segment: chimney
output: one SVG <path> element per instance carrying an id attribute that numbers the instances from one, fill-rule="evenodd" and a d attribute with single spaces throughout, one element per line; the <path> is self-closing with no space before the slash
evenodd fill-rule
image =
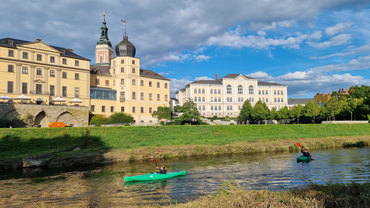
<path id="1" fill-rule="evenodd" d="M 218 80 L 218 74 L 216 74 L 216 80 Z"/>
<path id="2" fill-rule="evenodd" d="M 67 48 L 68 51 L 73 52 L 73 49 L 71 49 Z"/>
<path id="3" fill-rule="evenodd" d="M 36 39 L 36 42 L 41 42 L 41 39 Z"/>

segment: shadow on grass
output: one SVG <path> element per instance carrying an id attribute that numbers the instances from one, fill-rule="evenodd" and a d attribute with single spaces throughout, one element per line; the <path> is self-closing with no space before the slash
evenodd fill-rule
<path id="1" fill-rule="evenodd" d="M 42 162 L 42 166 L 57 168 L 62 167 L 69 167 L 105 163 L 109 163 L 105 157 L 104 159 L 104 153 L 110 149 L 102 140 L 102 136 L 90 136 L 90 128 L 83 128 L 82 131 L 79 131 L 79 135 L 72 135 L 62 130 L 53 130 L 50 137 L 44 133 L 51 133 L 46 130 L 42 130 L 38 132 L 28 132 L 24 131 L 20 132 L 11 132 L 0 138 L 0 171 L 22 167 L 22 158 L 27 157 L 31 158 L 33 160 L 42 160 L 48 158 Z M 36 136 L 25 136 L 21 134 L 34 133 Z"/>

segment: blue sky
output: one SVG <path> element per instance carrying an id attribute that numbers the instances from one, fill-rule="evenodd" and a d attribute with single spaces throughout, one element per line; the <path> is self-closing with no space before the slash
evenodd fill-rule
<path id="1" fill-rule="evenodd" d="M 202 79 L 215 79 L 216 72 L 221 77 L 231 73 L 239 73 L 257 78 L 261 81 L 277 82 L 288 85 L 288 96 L 293 98 L 304 97 L 312 97 L 318 92 L 322 93 L 363 84 L 370 85 L 370 0 L 333 0 L 329 1 L 315 0 L 306 1 L 296 0 L 259 0 L 232 0 L 228 1 L 212 0 L 195 1 L 191 0 L 176 1 L 168 0 L 130 0 L 121 1 L 67 0 L 59 1 L 37 0 L 32 1 L 15 0 L 2 3 L 0 10 L 0 32 L 3 38 L 8 37 L 32 41 L 39 37 L 47 44 L 73 49 L 78 54 L 91 59 L 94 65 L 95 45 L 99 38 L 103 11 L 105 9 L 109 38 L 114 46 L 121 41 L 124 28 L 121 19 L 126 20 L 129 39 L 137 48 L 136 56 L 141 58 L 142 68 L 154 70 L 171 79 L 171 94 L 192 81 Z"/>

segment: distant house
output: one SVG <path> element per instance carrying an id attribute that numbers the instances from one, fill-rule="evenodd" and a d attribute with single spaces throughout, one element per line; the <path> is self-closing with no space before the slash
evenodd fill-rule
<path id="1" fill-rule="evenodd" d="M 321 107 L 323 105 L 330 99 L 332 92 L 327 93 L 329 94 L 323 93 L 324 94 L 317 93 L 314 98 L 314 102 L 315 100 L 319 105 Z M 344 90 L 343 88 L 341 89 L 339 89 L 338 92 L 344 94 L 349 95 L 350 93 L 349 94 L 349 89 Z"/>

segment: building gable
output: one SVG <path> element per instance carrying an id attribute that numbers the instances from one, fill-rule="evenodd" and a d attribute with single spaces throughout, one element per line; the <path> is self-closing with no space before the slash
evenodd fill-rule
<path id="1" fill-rule="evenodd" d="M 59 51 L 52 47 L 42 42 L 27 42 L 29 43 L 25 43 L 17 45 L 17 47 L 20 47 L 29 48 L 41 50 L 47 51 L 49 52 L 60 53 Z"/>

